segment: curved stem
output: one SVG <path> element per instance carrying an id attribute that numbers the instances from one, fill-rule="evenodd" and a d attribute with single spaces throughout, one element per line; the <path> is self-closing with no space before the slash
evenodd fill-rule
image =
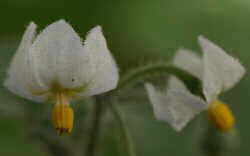
<path id="1" fill-rule="evenodd" d="M 92 122 L 91 122 L 92 124 L 90 128 L 90 134 L 89 141 L 87 145 L 86 154 L 84 155 L 89 156 L 93 156 L 95 155 L 95 151 L 98 141 L 100 131 L 101 123 L 101 118 L 103 114 L 104 110 L 104 107 L 102 101 L 104 100 L 100 98 L 102 97 L 96 97 L 96 101 L 94 109 L 94 117 Z"/>
<path id="2" fill-rule="evenodd" d="M 114 104 L 110 103 L 110 107 L 113 114 L 115 118 L 118 122 L 122 133 L 122 135 L 124 138 L 125 145 L 127 152 L 129 156 L 136 156 L 136 154 L 132 140 L 131 136 L 130 135 L 127 127 L 122 117 L 122 115 L 120 111 L 116 107 Z"/>
<path id="3" fill-rule="evenodd" d="M 202 93 L 201 84 L 200 80 L 187 72 L 171 64 L 158 63 L 158 64 L 147 65 L 142 67 L 138 67 L 137 69 L 133 70 L 128 73 L 123 77 L 121 79 L 116 90 L 114 92 L 120 93 L 119 92 L 122 90 L 128 87 L 128 86 L 132 86 L 138 82 L 143 81 L 164 75 L 171 74 L 182 80 L 188 89 L 194 94 L 204 97 Z"/>

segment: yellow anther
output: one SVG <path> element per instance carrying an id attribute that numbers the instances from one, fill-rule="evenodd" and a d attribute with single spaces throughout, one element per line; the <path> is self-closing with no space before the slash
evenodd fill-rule
<path id="1" fill-rule="evenodd" d="M 74 114 L 73 110 L 69 105 L 67 98 L 61 94 L 57 96 L 57 102 L 52 112 L 52 122 L 54 126 L 60 135 L 64 133 L 71 133 L 73 126 Z"/>
<path id="2" fill-rule="evenodd" d="M 227 132 L 231 130 L 233 127 L 235 122 L 235 118 L 234 118 L 233 114 L 230 109 L 227 105 L 218 100 L 216 100 L 212 102 L 208 110 L 209 119 L 214 123 L 217 128 L 223 132 Z"/>

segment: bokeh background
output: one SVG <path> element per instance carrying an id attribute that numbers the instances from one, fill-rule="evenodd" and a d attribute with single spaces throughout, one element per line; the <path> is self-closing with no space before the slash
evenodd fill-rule
<path id="1" fill-rule="evenodd" d="M 119 65 L 121 74 L 132 68 L 149 62 L 158 61 L 169 61 L 179 47 L 183 47 L 199 51 L 199 47 L 197 44 L 197 36 L 201 34 L 218 44 L 240 60 L 247 70 L 250 68 L 250 17 L 250 0 L 244 0 L 156 0 L 76 0 L 0 0 L 0 76 L 1 84 L 4 79 L 9 62 L 15 51 L 19 43 L 23 32 L 30 21 L 34 21 L 38 26 L 39 31 L 49 24 L 59 19 L 66 19 L 84 39 L 86 32 L 96 25 L 101 25 L 108 42 L 109 47 L 116 59 Z M 155 121 L 147 98 L 143 89 L 142 89 L 138 98 L 134 100 L 132 95 L 127 102 L 121 103 L 121 107 L 134 140 L 138 155 L 150 156 L 153 155 L 161 156 L 170 155 L 182 155 L 191 156 L 200 155 L 200 132 L 206 125 L 203 121 L 202 116 L 194 121 L 181 133 L 177 133 L 165 123 Z M 35 156 L 47 156 L 46 152 L 37 144 L 28 140 L 25 134 L 25 125 L 22 120 L 10 117 L 7 114 L 0 117 L 0 155 L 14 156 L 16 155 Z M 241 82 L 232 90 L 224 94 L 221 98 L 230 105 L 236 117 L 238 132 L 241 137 L 239 150 L 237 155 L 246 156 L 250 154 L 250 136 L 249 115 L 250 107 L 249 103 L 250 87 L 250 81 L 248 72 Z M 113 138 L 115 134 L 113 126 L 104 128 L 109 129 L 102 141 L 104 149 L 102 155 L 116 155 L 117 151 L 116 146 L 117 142 Z M 0 93 L 0 100 L 2 107 L 12 107 L 12 96 L 1 86 Z"/>

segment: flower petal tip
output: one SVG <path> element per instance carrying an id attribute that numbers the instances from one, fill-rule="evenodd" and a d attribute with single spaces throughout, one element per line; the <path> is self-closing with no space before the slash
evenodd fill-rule
<path id="1" fill-rule="evenodd" d="M 53 23 L 59 23 L 64 24 L 68 23 L 63 19 L 61 19 L 55 22 Z"/>
<path id="2" fill-rule="evenodd" d="M 93 34 L 102 34 L 103 36 L 102 27 L 99 25 L 98 25 L 94 27 L 87 33 L 87 35 L 95 33 Z"/>
<path id="3" fill-rule="evenodd" d="M 37 28 L 37 24 L 36 26 L 35 22 L 31 21 L 28 26 L 28 28 L 35 29 Z"/>
<path id="4" fill-rule="evenodd" d="M 205 37 L 203 35 L 199 35 L 198 38 L 198 43 L 202 46 L 203 46 L 208 42 L 210 41 Z"/>
<path id="5" fill-rule="evenodd" d="M 47 28 L 50 27 L 55 27 L 60 28 L 61 27 L 65 28 L 65 27 L 73 29 L 71 25 L 63 19 L 61 19 L 59 20 L 54 22 L 47 27 Z"/>
<path id="6" fill-rule="evenodd" d="M 199 35 L 198 37 L 198 41 L 201 42 L 203 40 L 207 40 L 203 35 Z"/>
<path id="7" fill-rule="evenodd" d="M 93 30 L 100 31 L 102 31 L 102 26 L 98 25 L 94 27 Z"/>
<path id="8" fill-rule="evenodd" d="M 180 126 L 173 126 L 174 130 L 179 133 L 180 132 L 181 132 L 186 125 L 187 124 Z"/>

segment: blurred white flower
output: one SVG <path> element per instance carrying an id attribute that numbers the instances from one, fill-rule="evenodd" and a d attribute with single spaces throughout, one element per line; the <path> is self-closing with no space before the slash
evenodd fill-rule
<path id="1" fill-rule="evenodd" d="M 173 76 L 170 77 L 166 91 L 159 91 L 151 83 L 146 83 L 145 86 L 152 104 L 156 118 L 159 120 L 167 121 L 175 130 L 179 131 L 197 114 L 204 110 L 208 110 L 209 117 L 218 129 L 224 132 L 230 130 L 234 125 L 234 117 L 231 111 L 227 105 L 218 100 L 218 97 L 221 93 L 230 89 L 241 79 L 245 72 L 244 68 L 237 60 L 230 56 L 222 49 L 204 37 L 200 36 L 198 40 L 203 52 L 203 56 L 202 58 L 195 54 L 195 53 L 185 49 L 178 50 L 174 59 L 173 64 L 195 76 L 201 80 L 203 88 L 203 93 L 205 97 L 205 100 L 192 94 L 185 86 L 182 81 Z"/>
<path id="2" fill-rule="evenodd" d="M 100 94 L 116 88 L 119 77 L 117 66 L 108 48 L 100 26 L 95 27 L 88 33 L 84 44 L 82 44 L 82 40 L 69 24 L 62 20 L 60 20 L 48 26 L 40 33 L 36 37 L 36 25 L 32 22 L 27 28 L 17 51 L 11 62 L 7 77 L 4 84 L 10 91 L 22 97 L 38 102 L 46 102 L 50 100 L 54 101 L 56 105 L 53 111 L 53 122 L 59 133 L 70 132 L 73 125 L 73 112 L 69 105 L 70 100 L 78 98 Z"/>

